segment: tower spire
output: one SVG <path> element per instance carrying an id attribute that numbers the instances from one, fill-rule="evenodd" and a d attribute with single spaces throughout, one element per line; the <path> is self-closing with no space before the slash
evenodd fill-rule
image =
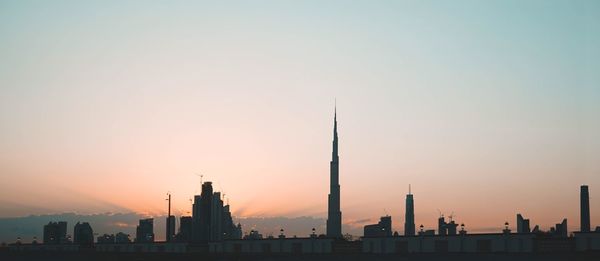
<path id="1" fill-rule="evenodd" d="M 328 208 L 327 231 L 327 236 L 333 238 L 342 238 L 341 223 L 340 196 L 339 173 L 339 164 L 338 145 L 337 122 L 337 106 L 335 103 L 334 108 L 334 124 L 332 148 L 332 159 L 330 163 L 330 192 L 328 196 Z"/>

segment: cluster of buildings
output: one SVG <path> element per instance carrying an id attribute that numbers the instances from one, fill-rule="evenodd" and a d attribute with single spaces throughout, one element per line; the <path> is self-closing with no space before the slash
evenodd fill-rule
<path id="1" fill-rule="evenodd" d="M 74 226 L 73 238 L 67 235 L 67 222 L 62 221 L 60 222 L 50 222 L 44 226 L 43 233 L 43 244 L 67 244 L 74 243 L 78 245 L 86 246 L 90 246 L 94 244 L 94 234 L 92 228 L 88 222 L 78 223 Z"/>
<path id="2" fill-rule="evenodd" d="M 66 251 L 75 251 L 81 247 L 92 248 L 100 252 L 202 252 L 219 254 L 238 253 L 266 254 L 271 253 L 386 253 L 408 253 L 485 252 L 522 253 L 556 251 L 600 251 L 600 227 L 596 227 L 595 231 L 591 230 L 588 186 L 581 186 L 580 203 L 581 226 L 579 231 L 569 235 L 566 218 L 548 231 L 541 231 L 538 226 L 530 229 L 530 220 L 517 213 L 516 223 L 517 231 L 512 232 L 507 221 L 503 230 L 496 233 L 468 234 L 464 225 L 456 223 L 450 215 L 448 220 L 440 213 L 437 230 L 425 230 L 422 224 L 416 231 L 414 212 L 414 198 L 409 185 L 409 191 L 406 197 L 406 207 L 404 229 L 404 235 L 392 231 L 392 216 L 383 216 L 377 224 L 364 226 L 364 235 L 360 240 L 354 241 L 345 240 L 342 235 L 342 214 L 340 206 L 339 164 L 338 145 L 337 118 L 335 114 L 334 119 L 332 158 L 330 162 L 330 192 L 328 196 L 328 214 L 326 224 L 326 234 L 317 236 L 313 228 L 313 234 L 303 238 L 285 236 L 282 228 L 280 236 L 264 238 L 258 231 L 253 230 L 242 238 L 242 226 L 233 222 L 229 204 L 224 205 L 220 192 L 214 192 L 211 182 L 203 182 L 201 194 L 194 197 L 192 216 L 180 216 L 179 229 L 176 230 L 175 216 L 171 215 L 169 194 L 169 210 L 167 218 L 166 240 L 162 242 L 155 242 L 153 218 L 140 220 L 133 243 L 128 234 L 120 233 L 114 235 L 106 234 L 98 237 L 94 245 L 93 230 L 88 223 L 76 223 L 72 242 L 66 233 L 67 222 L 51 222 L 44 227 L 44 244 L 12 244 L 12 249 L 17 251 L 56 250 L 56 246 L 69 245 L 59 250 Z"/>
<path id="3" fill-rule="evenodd" d="M 192 216 L 180 216 L 179 231 L 176 230 L 175 216 L 170 214 L 170 203 L 171 195 L 169 195 L 169 211 L 167 216 L 165 242 L 159 243 L 170 243 L 170 247 L 178 245 L 178 249 L 186 249 L 185 245 L 203 245 L 208 246 L 208 242 L 216 242 L 226 240 L 242 239 L 242 229 L 241 224 L 234 224 L 229 205 L 224 205 L 220 192 L 213 192 L 212 182 L 203 182 L 201 195 L 196 195 L 194 199 Z M 131 244 L 148 248 L 155 243 L 154 218 L 140 219 L 133 241 L 129 235 L 122 232 L 115 234 L 103 234 L 95 239 L 93 230 L 89 222 L 77 223 L 74 227 L 73 238 L 67 234 L 67 222 L 49 222 L 43 229 L 43 245 L 50 246 L 54 250 L 57 246 L 72 245 L 82 247 L 102 249 L 128 249 L 121 244 Z M 31 244 L 41 248 L 35 239 Z M 17 245 L 25 247 L 21 243 L 17 241 Z M 130 246 L 135 251 L 136 246 Z M 114 244 L 120 246 L 115 248 Z"/>
<path id="4" fill-rule="evenodd" d="M 414 230 L 413 196 L 409 193 L 407 197 L 407 205 L 405 229 L 405 233 L 402 237 L 396 232 L 392 234 L 389 230 L 391 226 L 391 216 L 383 216 L 378 224 L 364 226 L 364 236 L 362 240 L 362 253 L 429 253 L 462 252 L 466 253 L 489 252 L 529 253 L 538 252 L 600 251 L 600 226 L 591 231 L 589 208 L 589 195 L 588 186 L 584 185 L 581 188 L 580 200 L 581 204 L 580 210 L 581 226 L 579 230 L 569 234 L 566 218 L 547 231 L 542 231 L 537 224 L 532 230 L 530 226 L 530 220 L 525 218 L 519 213 L 516 217 L 517 232 L 512 232 L 507 221 L 503 230 L 498 233 L 488 233 L 468 234 L 464 228 L 464 224 L 460 224 L 460 229 L 457 229 L 459 225 L 450 218 L 447 222 L 442 214 L 438 220 L 438 230 L 424 230 L 423 224 L 415 236 Z"/>

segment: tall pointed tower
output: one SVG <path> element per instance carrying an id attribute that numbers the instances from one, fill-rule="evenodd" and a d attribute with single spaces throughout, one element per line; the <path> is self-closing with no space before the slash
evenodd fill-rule
<path id="1" fill-rule="evenodd" d="M 328 196 L 328 209 L 327 230 L 326 237 L 338 238 L 342 238 L 341 225 L 340 196 L 339 173 L 338 139 L 337 130 L 337 122 L 336 109 L 334 109 L 334 120 L 333 143 L 332 159 L 330 163 L 330 192 Z"/>
<path id="2" fill-rule="evenodd" d="M 405 230 L 404 232 L 405 236 L 411 236 L 415 235 L 414 211 L 414 201 L 413 196 L 411 192 L 410 185 L 409 186 L 409 192 L 406 196 L 406 200 L 405 219 Z"/>

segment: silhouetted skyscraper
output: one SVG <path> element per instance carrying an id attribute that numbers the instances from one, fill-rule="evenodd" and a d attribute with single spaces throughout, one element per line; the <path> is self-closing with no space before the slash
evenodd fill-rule
<path id="1" fill-rule="evenodd" d="M 202 185 L 202 192 L 200 196 L 196 195 L 193 206 L 192 227 L 192 242 L 197 243 L 203 243 L 219 241 L 226 239 L 237 239 L 241 238 L 241 231 L 239 232 L 233 222 L 229 209 L 229 205 L 225 206 L 219 191 L 213 193 L 212 182 L 204 182 Z M 185 233 L 180 237 L 185 239 Z M 183 219 L 181 225 L 183 228 Z"/>
<path id="2" fill-rule="evenodd" d="M 337 130 L 337 119 L 336 110 L 334 110 L 334 119 L 333 144 L 332 159 L 330 163 L 330 193 L 328 196 L 328 208 L 327 231 L 326 235 L 329 237 L 342 238 L 341 223 L 340 196 L 339 173 L 338 139 Z"/>
<path id="3" fill-rule="evenodd" d="M 154 242 L 153 223 L 153 219 L 151 218 L 147 218 L 149 219 L 143 219 L 139 220 L 139 224 L 136 229 L 136 242 L 139 243 L 149 243 Z"/>
<path id="4" fill-rule="evenodd" d="M 195 196 L 193 207 L 193 226 L 192 224 L 193 231 L 192 236 L 193 242 L 199 243 L 202 242 L 208 242 L 210 238 L 210 227 L 213 198 L 213 193 L 212 182 L 204 182 L 202 185 L 202 191 L 200 196 Z"/>
<path id="5" fill-rule="evenodd" d="M 166 220 L 166 241 L 169 242 L 173 240 L 175 236 L 176 226 L 176 217 L 172 215 L 169 215 Z"/>
<path id="6" fill-rule="evenodd" d="M 448 223 L 446 223 L 446 229 L 447 235 L 456 235 L 457 233 L 457 228 L 458 224 L 453 220 L 452 221 L 451 217 Z"/>
<path id="7" fill-rule="evenodd" d="M 555 235 L 561 237 L 566 237 L 568 236 L 568 232 L 567 219 L 562 219 L 564 220 L 560 223 L 555 225 Z"/>
<path id="8" fill-rule="evenodd" d="M 193 220 L 192 222 L 192 217 L 188 216 L 181 216 L 180 219 L 179 233 L 177 235 L 177 241 L 182 242 L 190 242 L 192 238 L 192 226 Z"/>
<path id="9" fill-rule="evenodd" d="M 216 191 L 213 195 L 213 200 L 211 204 L 211 217 L 209 227 L 209 241 L 219 241 L 223 239 L 223 229 L 222 231 L 223 223 L 223 202 L 221 199 L 221 193 Z"/>
<path id="10" fill-rule="evenodd" d="M 194 202 L 192 206 L 192 223 L 191 240 L 192 242 L 197 243 L 201 241 L 201 217 L 200 213 L 202 212 L 201 209 L 201 199 L 202 199 L 201 195 L 195 195 L 194 198 Z"/>
<path id="11" fill-rule="evenodd" d="M 242 236 L 241 231 L 241 227 L 240 225 L 240 230 L 238 232 L 238 226 L 237 226 L 233 223 L 232 216 L 230 210 L 230 206 L 226 204 L 223 208 L 223 214 L 222 229 L 223 239 L 241 239 Z"/>
<path id="12" fill-rule="evenodd" d="M 414 203 L 413 196 L 410 190 L 410 184 L 409 187 L 409 192 L 406 196 L 405 218 L 404 233 L 406 236 L 410 236 L 415 235 L 414 211 Z"/>
<path id="13" fill-rule="evenodd" d="M 438 218 L 438 235 L 447 235 L 447 223 L 445 221 L 445 217 L 444 219 L 443 215 Z"/>
<path id="14" fill-rule="evenodd" d="M 171 194 L 168 194 L 168 213 L 166 221 L 166 241 L 169 242 L 174 238 L 175 234 L 176 221 L 175 216 L 171 215 Z"/>
<path id="15" fill-rule="evenodd" d="M 580 197 L 580 216 L 581 220 L 580 231 L 583 232 L 590 232 L 590 214 L 589 199 L 589 195 L 588 186 L 587 185 L 583 185 L 581 186 Z"/>
<path id="16" fill-rule="evenodd" d="M 530 233 L 530 220 L 528 219 L 524 219 L 522 215 L 521 214 L 517 214 L 517 233 Z"/>
<path id="17" fill-rule="evenodd" d="M 66 233 L 67 229 L 67 222 L 62 221 L 60 222 L 50 222 L 46 225 L 44 226 L 43 231 L 43 243 L 46 244 L 60 244 L 67 243 Z"/>
<path id="18" fill-rule="evenodd" d="M 89 223 L 87 222 L 79 223 L 79 222 L 75 225 L 74 229 L 73 238 L 74 243 L 79 245 L 82 246 L 92 246 L 94 242 L 94 238 L 93 231 Z"/>

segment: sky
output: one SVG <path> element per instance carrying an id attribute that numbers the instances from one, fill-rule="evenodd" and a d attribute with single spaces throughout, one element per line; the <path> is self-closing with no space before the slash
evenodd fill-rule
<path id="1" fill-rule="evenodd" d="M 600 1 L 110 1 L 0 1 L 0 218 L 73 212 L 83 215 L 111 212 L 161 216 L 167 212 L 166 193 L 173 195 L 173 211 L 178 215 L 189 215 L 191 198 L 200 192 L 200 179 L 213 182 L 215 190 L 224 192 L 236 218 L 301 217 L 326 218 L 334 107 L 337 102 L 340 164 L 342 223 L 359 228 L 387 214 L 392 216 L 394 230 L 403 231 L 405 197 L 410 183 L 415 200 L 416 223 L 433 229 L 440 213 L 452 215 L 470 231 L 498 231 L 507 220 L 513 228 L 517 212 L 546 229 L 568 217 L 570 231 L 579 228 L 579 185 L 590 185 L 592 227 L 600 224 L 600 139 Z"/>

